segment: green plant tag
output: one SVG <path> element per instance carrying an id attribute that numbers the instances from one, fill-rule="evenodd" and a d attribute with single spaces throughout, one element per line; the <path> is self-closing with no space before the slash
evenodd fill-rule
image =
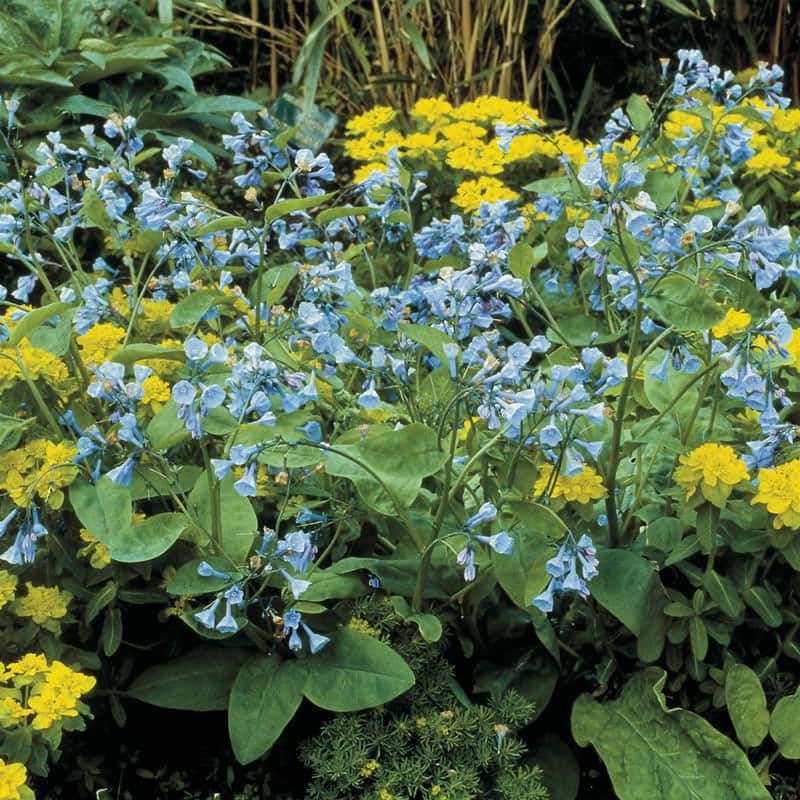
<path id="1" fill-rule="evenodd" d="M 307 148 L 317 153 L 330 135 L 340 119 L 333 113 L 313 104 L 308 113 L 304 113 L 304 99 L 284 90 L 269 110 L 273 120 L 281 129 L 295 129 L 290 141 L 297 146 Z"/>

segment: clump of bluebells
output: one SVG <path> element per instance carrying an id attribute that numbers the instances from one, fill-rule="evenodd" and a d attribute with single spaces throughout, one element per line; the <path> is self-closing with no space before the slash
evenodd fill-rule
<path id="1" fill-rule="evenodd" d="M 792 325 L 798 291 L 797 243 L 791 228 L 757 205 L 747 208 L 737 181 L 746 166 L 747 125 L 764 126 L 784 107 L 778 70 L 761 68 L 746 86 L 706 63 L 699 53 L 682 51 L 657 103 L 637 96 L 610 118 L 601 140 L 560 158 L 561 173 L 528 188 L 535 213 L 509 198 L 481 205 L 472 213 L 433 217 L 422 173 L 411 173 L 392 149 L 384 166 L 354 185 L 342 185 L 326 155 L 292 147 L 264 112 L 252 121 L 236 113 L 224 142 L 246 213 L 230 215 L 209 201 L 188 140 L 146 152 L 131 117 L 84 128 L 80 143 L 52 135 L 0 190 L 0 246 L 17 277 L 0 290 L 1 553 L 14 575 L 69 565 L 107 658 L 120 650 L 128 603 L 158 602 L 183 651 L 173 670 L 207 662 L 210 649 L 227 698 L 233 751 L 245 763 L 268 751 L 303 699 L 334 712 L 380 706 L 409 688 L 415 676 L 385 641 L 346 625 L 348 601 L 381 597 L 431 641 L 441 637 L 443 620 L 480 649 L 479 615 L 513 631 L 521 618 L 535 623 L 524 647 L 581 662 L 605 629 L 606 669 L 636 671 L 631 655 L 664 665 L 677 688 L 685 685 L 684 662 L 698 694 L 722 668 L 724 647 L 739 626 L 765 624 L 789 638 L 772 580 L 790 580 L 800 561 L 785 527 L 793 525 L 792 415 L 800 388 L 800 335 Z M 123 688 L 131 698 L 169 705 L 153 686 L 174 667 L 162 663 Z M 250 694 L 270 680 L 282 689 L 260 707 L 275 736 L 254 739 Z M 337 694 L 337 676 L 369 663 L 385 677 Z M 496 130 L 498 148 L 548 131 L 525 122 Z M 742 553 L 756 566 L 727 570 Z M 619 584 L 630 586 L 632 602 L 619 604 Z M 756 562 L 769 552 L 769 582 Z"/>

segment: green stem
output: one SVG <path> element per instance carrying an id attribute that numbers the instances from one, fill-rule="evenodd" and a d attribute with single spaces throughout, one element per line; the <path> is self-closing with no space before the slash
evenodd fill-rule
<path id="1" fill-rule="evenodd" d="M 200 447 L 207 478 L 209 495 L 211 506 L 212 528 L 212 538 L 215 544 L 221 549 L 222 543 L 221 507 L 220 503 L 219 484 L 211 464 L 206 443 L 201 438 L 200 443 Z"/>

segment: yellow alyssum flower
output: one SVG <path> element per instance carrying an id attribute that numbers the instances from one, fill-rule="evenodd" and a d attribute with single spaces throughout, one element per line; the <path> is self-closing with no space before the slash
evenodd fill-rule
<path id="1" fill-rule="evenodd" d="M 48 666 L 45 656 L 41 654 L 28 653 L 15 662 L 8 664 L 4 673 L 6 678 L 13 678 L 16 685 L 23 685 L 38 676 L 46 673 Z"/>
<path id="2" fill-rule="evenodd" d="M 0 728 L 7 727 L 13 727 L 19 724 L 19 721 L 25 719 L 33 713 L 30 709 L 25 708 L 17 699 L 11 696 L 8 696 L 0 698 Z"/>
<path id="3" fill-rule="evenodd" d="M 412 117 L 421 118 L 430 123 L 436 122 L 444 116 L 451 115 L 453 111 L 453 107 L 451 103 L 445 99 L 443 95 L 436 97 L 418 99 L 410 111 Z"/>
<path id="4" fill-rule="evenodd" d="M 800 328 L 793 330 L 792 336 L 789 342 L 784 347 L 789 353 L 792 359 L 791 366 L 800 371 Z"/>
<path id="5" fill-rule="evenodd" d="M 0 758 L 0 800 L 33 800 L 34 796 L 31 790 L 26 786 L 27 776 L 27 770 L 24 764 L 15 762 L 7 762 Z"/>
<path id="6" fill-rule="evenodd" d="M 30 617 L 34 623 L 52 631 L 57 631 L 60 625 L 58 621 L 66 616 L 71 596 L 68 592 L 63 592 L 56 587 L 38 586 L 26 581 L 27 595 L 16 600 L 13 607 L 16 615 L 20 617 Z"/>
<path id="7" fill-rule="evenodd" d="M 96 685 L 96 679 L 73 670 L 59 661 L 53 661 L 44 682 L 36 685 L 27 705 L 35 714 L 32 727 L 37 730 L 45 730 L 64 717 L 78 717 L 79 711 L 77 705 L 81 696 L 89 692 Z"/>
<path id="8" fill-rule="evenodd" d="M 349 120 L 346 126 L 347 131 L 352 134 L 359 134 L 368 132 L 376 128 L 386 126 L 394 120 L 397 114 L 395 110 L 387 106 L 376 106 L 371 109 Z"/>
<path id="9" fill-rule="evenodd" d="M 34 380 L 43 379 L 56 391 L 62 394 L 69 394 L 75 389 L 75 382 L 70 376 L 66 364 L 57 357 L 45 350 L 33 346 L 25 340 L 18 344 L 22 365 L 29 377 Z M 23 374 L 17 361 L 17 356 L 14 349 L 9 346 L 2 346 L 0 350 L 0 391 L 4 391 L 23 379 Z"/>
<path id="10" fill-rule="evenodd" d="M 78 336 L 76 340 L 80 350 L 81 357 L 87 367 L 98 366 L 109 360 L 120 348 L 125 337 L 125 329 L 110 323 L 97 323 L 84 334 Z"/>
<path id="11" fill-rule="evenodd" d="M 354 183 L 361 183 L 368 179 L 374 171 L 375 172 L 385 173 L 387 168 L 385 163 L 377 162 L 369 162 L 359 167 L 354 171 L 353 180 Z"/>
<path id="12" fill-rule="evenodd" d="M 18 581 L 17 576 L 4 570 L 0 570 L 0 608 L 2 608 L 14 599 L 16 589 Z"/>
<path id="13" fill-rule="evenodd" d="M 447 164 L 453 168 L 475 173 L 489 175 L 499 174 L 503 169 L 503 154 L 496 142 L 486 145 L 480 142 L 460 146 L 450 151 L 446 158 Z"/>
<path id="14" fill-rule="evenodd" d="M 143 396 L 140 402 L 143 406 L 147 406 L 152 413 L 157 413 L 171 398 L 171 392 L 169 384 L 160 377 L 156 375 L 149 375 L 142 383 Z"/>
<path id="15" fill-rule="evenodd" d="M 101 569 L 111 563 L 110 551 L 108 547 L 91 535 L 87 529 L 81 527 L 80 532 L 80 538 L 87 544 L 78 551 L 78 555 L 88 557 L 90 565 L 95 569 Z"/>
<path id="16" fill-rule="evenodd" d="M 783 527 L 796 528 L 800 527 L 800 459 L 795 459 L 773 468 L 764 468 L 759 470 L 758 477 L 758 492 L 752 500 L 751 505 L 761 504 L 765 506 L 767 511 L 774 516 L 772 523 L 775 530 Z"/>
<path id="17" fill-rule="evenodd" d="M 552 479 L 554 466 L 547 464 L 541 470 L 534 486 L 534 494 L 539 496 L 550 487 L 550 499 L 562 499 L 567 502 L 576 502 L 582 504 L 587 504 L 605 496 L 606 492 L 601 476 L 590 465 L 584 465 L 583 470 L 573 477 L 560 472 L 553 483 Z"/>
<path id="18" fill-rule="evenodd" d="M 489 176 L 482 176 L 477 179 L 465 181 L 460 184 L 452 202 L 466 211 L 477 211 L 483 202 L 492 203 L 502 200 L 516 200 L 519 195 L 497 179 Z"/>
<path id="19" fill-rule="evenodd" d="M 791 159 L 771 148 L 767 148 L 753 155 L 745 164 L 746 171 L 753 174 L 761 176 L 768 175 L 774 173 L 786 173 L 786 167 L 791 163 Z"/>
<path id="20" fill-rule="evenodd" d="M 29 442 L 23 447 L 0 454 L 0 490 L 6 491 L 17 506 L 24 507 L 31 501 L 34 493 L 42 499 L 47 500 L 74 481 L 78 474 L 78 467 L 71 465 L 78 450 L 74 445 L 62 442 L 54 442 L 43 439 L 37 439 Z"/>
<path id="21" fill-rule="evenodd" d="M 351 617 L 347 624 L 347 628 L 373 637 L 374 638 L 379 638 L 382 632 L 377 628 L 370 625 L 365 619 L 358 617 Z"/>
<path id="22" fill-rule="evenodd" d="M 731 446 L 714 443 L 706 443 L 694 449 L 691 453 L 679 457 L 680 466 L 675 469 L 673 476 L 674 482 L 687 491 L 686 500 L 690 499 L 699 488 L 703 497 L 717 507 L 723 507 L 735 485 L 748 479 L 747 467 Z"/>
<path id="23" fill-rule="evenodd" d="M 175 307 L 175 304 L 167 300 L 146 299 L 141 303 L 141 315 L 137 320 L 137 329 L 148 336 L 165 333 L 170 330 L 169 319 Z"/>
<path id="24" fill-rule="evenodd" d="M 711 329 L 714 336 L 719 339 L 740 333 L 746 330 L 752 320 L 751 315 L 744 310 L 739 310 L 732 308 L 727 311 L 725 318 L 719 323 Z"/>
<path id="25" fill-rule="evenodd" d="M 793 108 L 784 110 L 776 107 L 773 111 L 770 125 L 776 130 L 782 133 L 794 133 L 800 126 L 800 109 Z"/>

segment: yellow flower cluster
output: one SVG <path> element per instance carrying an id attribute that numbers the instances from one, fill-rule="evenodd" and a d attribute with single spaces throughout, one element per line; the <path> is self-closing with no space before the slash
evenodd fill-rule
<path id="1" fill-rule="evenodd" d="M 719 339 L 738 334 L 746 330 L 752 319 L 751 315 L 747 311 L 730 308 L 727 312 L 725 318 L 719 323 L 711 329 L 714 336 Z"/>
<path id="2" fill-rule="evenodd" d="M 428 171 L 449 168 L 476 175 L 460 186 L 453 202 L 466 211 L 478 210 L 481 202 L 495 202 L 502 199 L 517 199 L 517 192 L 496 177 L 520 161 L 533 162 L 548 169 L 553 169 L 562 153 L 579 162 L 583 159 L 583 144 L 562 133 L 544 133 L 544 122 L 537 111 L 524 103 L 491 96 L 482 96 L 456 107 L 442 97 L 420 99 L 410 111 L 411 131 L 405 135 L 400 129 L 396 110 L 385 106 L 378 106 L 349 121 L 347 125 L 348 139 L 344 150 L 354 161 L 365 162 L 355 173 L 355 181 L 362 181 L 375 170 L 383 170 L 388 149 L 396 147 L 400 157 L 420 161 Z M 542 127 L 542 132 L 524 134 L 514 139 L 504 154 L 495 135 L 495 126 L 499 121 L 507 125 L 526 124 Z"/>
<path id="3" fill-rule="evenodd" d="M 6 491 L 17 506 L 24 507 L 28 505 L 35 495 L 46 501 L 51 508 L 60 508 L 64 498 L 62 489 L 70 485 L 78 475 L 78 468 L 71 464 L 78 450 L 73 444 L 62 442 L 58 443 L 43 439 L 35 439 L 21 447 L 0 454 L 0 491 Z"/>
<path id="4" fill-rule="evenodd" d="M 585 465 L 582 471 L 573 477 L 560 472 L 553 482 L 553 465 L 546 464 L 541 470 L 534 486 L 534 495 L 539 496 L 550 488 L 550 499 L 586 504 L 604 497 L 606 493 L 601 477 L 591 466 Z"/>
<path id="5" fill-rule="evenodd" d="M 730 446 L 713 443 L 707 443 L 698 447 L 688 454 L 679 457 L 680 466 L 675 469 L 673 476 L 674 481 L 687 492 L 687 500 L 694 496 L 698 488 L 705 499 L 717 507 L 723 507 L 735 485 L 749 478 L 745 463 Z"/>
<path id="6" fill-rule="evenodd" d="M 0 610 L 14 599 L 18 581 L 17 576 L 4 570 L 0 570 Z"/>
<path id="7" fill-rule="evenodd" d="M 91 566 L 95 569 L 101 569 L 111 563 L 110 551 L 108 547 L 91 535 L 87 529 L 81 527 L 80 532 L 80 539 L 87 544 L 78 551 L 78 555 L 88 558 Z"/>
<path id="8" fill-rule="evenodd" d="M 30 788 L 26 786 L 27 776 L 27 769 L 23 764 L 14 762 L 7 762 L 0 758 L 0 800 L 33 800 L 34 795 Z"/>
<path id="9" fill-rule="evenodd" d="M 110 323 L 97 323 L 84 334 L 76 338 L 82 360 L 87 367 L 96 367 L 109 360 L 121 348 L 125 335 L 125 329 Z"/>
<path id="10" fill-rule="evenodd" d="M 20 617 L 30 617 L 35 624 L 43 628 L 56 632 L 60 627 L 60 621 L 66 616 L 71 596 L 68 592 L 64 592 L 55 587 L 37 586 L 27 582 L 27 594 L 23 597 L 17 598 L 13 605 L 14 613 Z"/>
<path id="11" fill-rule="evenodd" d="M 33 346 L 26 339 L 18 344 L 19 358 L 14 347 L 7 345 L 0 346 L 0 391 L 4 391 L 27 377 L 32 380 L 43 380 L 61 395 L 70 394 L 75 388 L 75 381 L 70 377 L 67 367 L 63 361 L 48 351 Z"/>
<path id="12" fill-rule="evenodd" d="M 758 492 L 750 503 L 764 505 L 767 511 L 774 516 L 772 523 L 775 529 L 786 527 L 795 529 L 800 527 L 800 459 L 795 459 L 774 468 L 765 468 L 758 471 Z"/>
<path id="13" fill-rule="evenodd" d="M 0 665 L 0 682 L 6 686 L 0 690 L 0 722 L 6 729 L 29 724 L 33 730 L 47 730 L 62 720 L 88 713 L 86 706 L 80 702 L 82 696 L 92 691 L 97 679 L 74 670 L 57 659 L 49 664 L 44 655 L 28 653 L 17 661 L 6 666 Z"/>

